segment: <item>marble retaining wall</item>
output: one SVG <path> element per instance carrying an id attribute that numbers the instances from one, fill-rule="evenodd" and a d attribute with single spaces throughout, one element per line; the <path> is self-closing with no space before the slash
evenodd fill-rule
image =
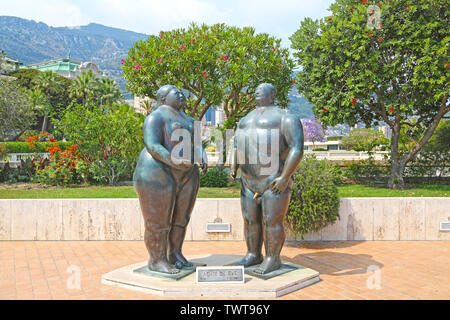
<path id="1" fill-rule="evenodd" d="M 19 199 L 15 200 L 0 200 L 0 240 L 143 240 L 144 229 L 138 199 Z M 304 239 L 309 241 L 358 240 L 450 240 L 450 231 L 439 231 L 440 222 L 450 222 L 450 198 L 342 198 L 340 205 L 340 220 L 317 233 L 305 235 Z M 239 199 L 198 199 L 187 230 L 186 240 L 244 240 L 243 225 Z M 231 225 L 231 233 L 206 233 L 206 223 L 213 222 L 218 218 Z M 300 240 L 302 238 L 289 234 L 288 240 Z"/>

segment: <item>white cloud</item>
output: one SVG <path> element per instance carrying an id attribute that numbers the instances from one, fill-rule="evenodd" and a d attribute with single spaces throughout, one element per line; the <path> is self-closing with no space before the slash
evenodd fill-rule
<path id="1" fill-rule="evenodd" d="M 22 18 L 34 20 L 39 22 L 43 22 L 52 26 L 77 26 L 85 24 L 88 22 L 87 17 L 79 5 L 71 3 L 71 1 L 65 0 L 48 0 L 42 1 L 24 0 L 8 1 L 2 0 L 0 3 L 0 15 L 16 16 Z"/>

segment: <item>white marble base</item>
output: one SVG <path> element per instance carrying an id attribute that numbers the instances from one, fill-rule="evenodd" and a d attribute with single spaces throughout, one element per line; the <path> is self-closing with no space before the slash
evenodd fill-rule
<path id="1" fill-rule="evenodd" d="M 246 274 L 244 284 L 196 284 L 196 274 L 193 273 L 177 281 L 149 276 L 132 272 L 134 270 L 147 264 L 147 262 L 142 262 L 117 269 L 102 276 L 102 283 L 128 289 L 164 297 L 180 297 L 191 298 L 195 297 L 238 298 L 276 298 L 298 290 L 304 287 L 319 281 L 319 272 L 308 268 L 301 268 L 276 277 L 268 280 L 259 279 Z M 189 256 L 187 260 L 192 260 L 205 263 L 209 266 L 214 265 L 228 265 L 240 260 L 241 257 L 236 255 L 200 255 L 198 256 Z"/>

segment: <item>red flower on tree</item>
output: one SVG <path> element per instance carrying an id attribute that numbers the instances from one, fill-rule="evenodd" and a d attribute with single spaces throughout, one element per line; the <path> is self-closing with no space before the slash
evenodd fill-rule
<path id="1" fill-rule="evenodd" d="M 383 39 L 382 38 L 378 38 L 377 40 L 379 43 L 383 42 Z"/>
<path id="2" fill-rule="evenodd" d="M 323 108 L 323 111 L 324 113 L 328 111 L 328 109 L 327 108 Z"/>
<path id="3" fill-rule="evenodd" d="M 396 109 L 393 107 L 391 107 L 389 110 L 390 114 L 391 113 Z"/>
<path id="4" fill-rule="evenodd" d="M 356 98 L 353 98 L 351 103 L 354 105 L 355 103 L 356 105 L 357 99 Z"/>
<path id="5" fill-rule="evenodd" d="M 367 0 L 362 0 L 361 3 L 362 4 L 368 3 L 367 2 Z"/>

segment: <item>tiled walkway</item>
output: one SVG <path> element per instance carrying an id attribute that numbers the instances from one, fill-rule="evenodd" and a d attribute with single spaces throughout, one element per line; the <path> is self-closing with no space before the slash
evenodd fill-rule
<path id="1" fill-rule="evenodd" d="M 283 248 L 283 259 L 320 271 L 320 282 L 283 297 L 280 299 L 450 299 L 450 242 L 417 242 L 382 241 L 378 242 L 351 242 L 289 243 Z M 101 284 L 101 275 L 119 267 L 147 260 L 147 253 L 143 241 L 105 242 L 0 242 L 0 299 L 162 299 L 158 297 Z M 209 254 L 245 254 L 245 246 L 244 242 L 185 242 L 184 255 Z M 81 289 L 73 288 L 75 278 L 71 272 L 81 271 Z"/>

